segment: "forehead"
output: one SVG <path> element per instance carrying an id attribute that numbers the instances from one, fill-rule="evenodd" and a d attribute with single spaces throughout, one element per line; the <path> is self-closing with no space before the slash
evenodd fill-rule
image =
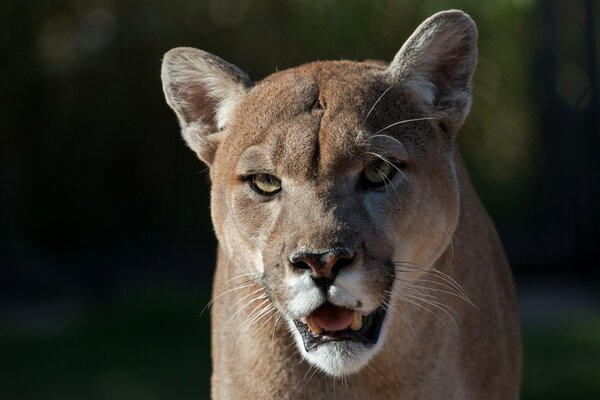
<path id="1" fill-rule="evenodd" d="M 233 120 L 227 142 L 231 142 L 227 147 L 237 149 L 242 162 L 241 168 L 261 167 L 270 171 L 286 175 L 312 177 L 319 175 L 333 176 L 346 170 L 356 164 L 358 169 L 362 166 L 361 159 L 369 158 L 367 138 L 394 118 L 401 118 L 415 112 L 410 107 L 402 105 L 404 96 L 398 96 L 397 90 L 391 90 L 384 76 L 383 66 L 372 64 L 341 61 L 315 63 L 273 74 L 255 86 L 240 105 Z M 386 98 L 378 99 L 387 90 Z"/>

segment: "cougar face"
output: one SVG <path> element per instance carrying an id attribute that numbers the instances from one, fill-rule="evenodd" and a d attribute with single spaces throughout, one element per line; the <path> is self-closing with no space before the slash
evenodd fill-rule
<path id="1" fill-rule="evenodd" d="M 391 86 L 386 71 L 380 67 L 346 62 L 313 64 L 274 75 L 252 88 L 238 106 L 215 155 L 211 175 L 213 183 L 212 211 L 219 240 L 235 263 L 256 276 L 281 314 L 287 321 L 301 351 L 311 363 L 334 375 L 350 373 L 362 367 L 379 348 L 384 339 L 387 311 L 396 285 L 396 263 L 408 262 L 430 266 L 446 246 L 456 223 L 458 203 L 453 165 L 451 139 L 424 110 L 411 106 L 412 94 L 406 89 Z"/>
<path id="2" fill-rule="evenodd" d="M 470 107 L 470 78 L 476 61 L 476 30 L 470 19 L 462 13 L 426 21 L 405 44 L 389 66 L 346 61 L 313 63 L 274 74 L 255 84 L 243 71 L 208 53 L 190 48 L 174 49 L 164 57 L 163 79 L 167 101 L 176 110 L 187 144 L 210 166 L 212 186 L 211 211 L 217 237 L 231 263 L 260 284 L 279 316 L 285 320 L 302 356 L 311 364 L 336 377 L 359 371 L 385 344 L 386 333 L 395 312 L 398 290 L 419 277 L 445 250 L 457 225 L 459 204 L 458 186 L 453 161 L 455 135 Z"/>

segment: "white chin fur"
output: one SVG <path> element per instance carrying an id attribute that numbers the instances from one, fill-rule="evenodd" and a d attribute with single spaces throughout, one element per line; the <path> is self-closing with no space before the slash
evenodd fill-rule
<path id="1" fill-rule="evenodd" d="M 376 345 L 371 348 L 359 343 L 346 341 L 342 342 L 332 342 L 323 344 L 314 349 L 309 352 L 305 351 L 303 340 L 294 323 L 288 319 L 288 326 L 304 359 L 323 372 L 334 377 L 340 377 L 350 375 L 356 373 L 364 367 L 373 357 L 379 350 L 385 338 L 384 332 L 385 328 L 385 321 L 378 341 Z"/>

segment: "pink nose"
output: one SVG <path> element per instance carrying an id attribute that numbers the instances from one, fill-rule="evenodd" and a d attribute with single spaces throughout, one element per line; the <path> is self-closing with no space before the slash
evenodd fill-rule
<path id="1" fill-rule="evenodd" d="M 345 248 L 337 247 L 321 253 L 313 253 L 304 251 L 293 254 L 290 258 L 292 266 L 297 269 L 311 269 L 313 278 L 323 278 L 334 279 L 341 268 L 352 263 L 354 256 L 354 251 Z"/>

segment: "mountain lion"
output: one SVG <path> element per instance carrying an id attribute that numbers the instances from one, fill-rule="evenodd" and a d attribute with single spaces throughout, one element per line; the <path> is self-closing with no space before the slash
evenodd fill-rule
<path id="1" fill-rule="evenodd" d="M 212 220 L 219 243 L 212 309 L 212 398 L 221 399 L 518 399 L 521 364 L 521 346 L 515 294 L 511 274 L 495 229 L 473 189 L 454 140 L 471 106 L 471 78 L 477 61 L 477 31 L 472 19 L 461 11 L 439 12 L 422 23 L 389 63 L 340 61 L 311 63 L 276 73 L 255 83 L 243 71 L 210 53 L 192 48 L 176 48 L 165 54 L 161 76 L 167 101 L 176 113 L 187 145 L 210 167 Z"/>

